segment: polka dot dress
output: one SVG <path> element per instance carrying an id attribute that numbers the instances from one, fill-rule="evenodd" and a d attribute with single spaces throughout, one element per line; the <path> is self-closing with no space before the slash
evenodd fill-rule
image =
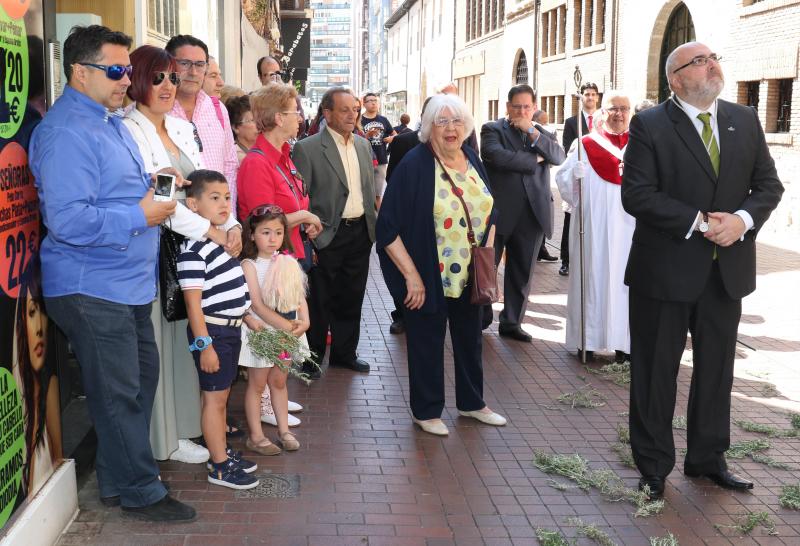
<path id="1" fill-rule="evenodd" d="M 455 194 L 440 165 L 436 162 L 435 173 L 434 220 L 440 272 L 442 279 L 445 297 L 459 298 L 468 281 L 468 267 L 470 260 L 470 250 L 466 220 L 462 204 Z M 472 165 L 468 164 L 467 172 L 463 174 L 451 169 L 447 169 L 468 208 L 477 242 L 483 239 L 493 203 L 491 194 L 478 173 Z"/>

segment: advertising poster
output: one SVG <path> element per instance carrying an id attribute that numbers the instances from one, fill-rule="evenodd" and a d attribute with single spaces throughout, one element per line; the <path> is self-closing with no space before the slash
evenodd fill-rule
<path id="1" fill-rule="evenodd" d="M 41 290 L 38 250 L 41 237 L 41 226 L 36 189 L 28 164 L 27 148 L 31 132 L 41 118 L 44 92 L 43 43 L 37 32 L 27 32 L 26 21 L 31 1 L 0 0 L 0 534 L 15 511 L 42 487 L 62 458 L 59 395 L 54 358 L 47 352 L 54 330 L 48 320 Z"/>

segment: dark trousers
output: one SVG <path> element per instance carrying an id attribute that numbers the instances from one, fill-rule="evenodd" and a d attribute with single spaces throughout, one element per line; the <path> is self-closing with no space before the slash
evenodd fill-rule
<path id="1" fill-rule="evenodd" d="M 643 475 L 666 477 L 676 464 L 672 422 L 676 399 L 676 381 L 688 331 L 692 334 L 693 368 L 687 415 L 688 427 L 687 433 L 688 447 L 683 470 L 694 473 L 714 473 L 726 469 L 724 454 L 730 444 L 730 405 L 737 330 L 741 314 L 741 299 L 730 299 L 725 290 L 716 262 L 705 288 L 698 300 L 690 303 L 655 300 L 630 290 L 631 363 L 630 420 L 631 445 L 636 466 Z"/>
<path id="2" fill-rule="evenodd" d="M 329 362 L 348 363 L 355 359 L 360 333 L 361 313 L 368 275 L 370 254 L 372 245 L 368 234 L 366 222 L 363 216 L 359 221 L 340 222 L 336 235 L 329 245 L 318 251 L 318 263 L 309 273 L 309 304 L 310 327 L 307 333 L 310 349 L 317 355 L 318 363 L 322 363 L 326 350 L 326 340 L 329 327 L 332 339 Z"/>
<path id="3" fill-rule="evenodd" d="M 509 326 L 520 325 L 523 321 L 530 291 L 532 278 L 537 256 L 543 242 L 544 236 L 543 230 L 536 219 L 531 208 L 528 206 L 523 209 L 516 224 L 510 234 L 497 234 L 495 239 L 496 263 L 499 264 L 504 251 L 506 255 L 504 277 L 504 307 L 499 317 L 499 324 Z"/>
<path id="4" fill-rule="evenodd" d="M 560 254 L 562 265 L 569 265 L 569 238 L 571 214 L 565 211 L 560 244 Z"/>
<path id="5" fill-rule="evenodd" d="M 98 440 L 96 471 L 101 497 L 120 496 L 122 506 L 139 507 L 155 503 L 167 494 L 159 478 L 159 469 L 151 450 L 149 432 L 152 408 L 159 377 L 159 358 L 150 316 L 152 304 L 140 305 L 125 305 L 83 295 L 70 295 L 46 299 L 47 312 L 67 337 L 78 360 L 90 414 Z"/>
<path id="6" fill-rule="evenodd" d="M 454 357 L 454 365 L 457 409 L 464 411 L 475 411 L 486 407 L 483 398 L 482 341 L 480 322 L 481 307 L 469 303 L 469 289 L 458 298 L 445 298 L 446 308 L 432 314 L 406 309 L 404 313 L 408 359 L 411 412 L 419 421 L 441 417 L 445 402 L 444 383 L 444 347 L 446 330 L 449 325 Z"/>

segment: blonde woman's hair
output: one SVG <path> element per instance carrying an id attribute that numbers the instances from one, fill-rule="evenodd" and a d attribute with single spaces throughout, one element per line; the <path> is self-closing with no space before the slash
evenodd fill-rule
<path id="1" fill-rule="evenodd" d="M 285 106 L 290 100 L 294 101 L 297 96 L 297 90 L 292 86 L 287 84 L 276 82 L 270 82 L 255 91 L 250 95 L 251 110 L 258 130 L 260 132 L 268 131 L 272 129 L 276 126 L 275 117 L 278 113 L 284 111 Z"/>

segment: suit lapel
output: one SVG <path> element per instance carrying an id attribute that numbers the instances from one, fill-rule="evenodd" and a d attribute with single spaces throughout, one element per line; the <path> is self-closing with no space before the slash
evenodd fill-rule
<path id="1" fill-rule="evenodd" d="M 521 150 L 524 146 L 521 133 L 510 125 L 507 119 L 504 119 L 502 122 L 504 131 L 509 142 L 515 150 Z"/>
<path id="2" fill-rule="evenodd" d="M 716 184 L 717 176 L 713 169 L 710 158 L 701 138 L 693 124 L 685 113 L 671 100 L 669 100 L 667 106 L 669 116 L 673 122 L 677 133 L 694 157 L 701 165 L 711 180 Z"/>
<path id="3" fill-rule="evenodd" d="M 339 179 L 340 183 L 349 189 L 345 172 L 338 148 L 333 138 L 329 133 L 327 129 L 324 129 L 322 134 L 321 141 L 323 149 L 323 154 L 333 169 Z"/>
<path id="4" fill-rule="evenodd" d="M 736 154 L 736 143 L 735 132 L 736 128 L 733 123 L 728 111 L 727 104 L 723 101 L 717 100 L 717 119 L 720 144 L 720 166 L 719 179 L 722 180 L 729 172 L 732 167 L 733 161 Z"/>

